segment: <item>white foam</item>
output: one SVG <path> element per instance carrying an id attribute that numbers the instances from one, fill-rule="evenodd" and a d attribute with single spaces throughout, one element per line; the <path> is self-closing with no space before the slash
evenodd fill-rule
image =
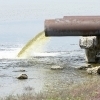
<path id="1" fill-rule="evenodd" d="M 16 49 L 6 50 L 0 51 L 0 59 L 16 59 L 17 57 L 17 55 L 20 49 L 18 48 Z"/>

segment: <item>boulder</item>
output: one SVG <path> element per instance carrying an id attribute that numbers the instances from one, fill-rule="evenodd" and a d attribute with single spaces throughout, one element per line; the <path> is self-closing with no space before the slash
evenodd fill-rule
<path id="1" fill-rule="evenodd" d="M 16 70 L 12 72 L 26 72 L 26 70 L 20 69 L 22 70 Z"/>
<path id="2" fill-rule="evenodd" d="M 92 68 L 91 64 L 85 64 L 87 65 L 83 65 L 77 68 L 80 70 L 86 70 L 88 68 Z"/>
<path id="3" fill-rule="evenodd" d="M 61 70 L 63 69 L 63 67 L 54 65 L 54 66 L 51 67 L 52 70 L 58 70 L 56 69 Z"/>
<path id="4" fill-rule="evenodd" d="M 17 79 L 28 79 L 28 76 L 26 74 L 22 74 L 18 76 Z"/>
<path id="5" fill-rule="evenodd" d="M 79 40 L 79 44 L 82 49 L 86 49 L 95 48 L 97 45 L 97 37 L 95 36 L 85 36 L 81 37 L 81 39 Z"/>
<path id="6" fill-rule="evenodd" d="M 90 74 L 100 74 L 100 66 L 96 66 L 98 67 L 89 68 L 87 69 L 87 73 Z"/>

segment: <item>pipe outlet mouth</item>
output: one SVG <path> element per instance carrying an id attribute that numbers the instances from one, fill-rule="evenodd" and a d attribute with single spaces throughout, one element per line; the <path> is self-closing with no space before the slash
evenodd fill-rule
<path id="1" fill-rule="evenodd" d="M 45 36 L 100 36 L 100 16 L 64 16 L 63 18 L 55 19 L 49 19 L 45 20 L 44 25 Z"/>

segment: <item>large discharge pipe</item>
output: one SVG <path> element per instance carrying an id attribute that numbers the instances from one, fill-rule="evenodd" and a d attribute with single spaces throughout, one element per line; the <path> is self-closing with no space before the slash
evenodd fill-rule
<path id="1" fill-rule="evenodd" d="M 51 19 L 45 20 L 44 27 L 45 27 L 44 32 L 45 30 L 45 36 L 100 36 L 100 16 L 64 16 L 63 18 L 53 19 Z"/>

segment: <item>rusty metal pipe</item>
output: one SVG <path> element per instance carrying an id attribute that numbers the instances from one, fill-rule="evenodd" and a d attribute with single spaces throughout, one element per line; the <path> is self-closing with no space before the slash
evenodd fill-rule
<path id="1" fill-rule="evenodd" d="M 55 19 L 45 20 L 45 35 L 48 36 L 99 36 L 100 34 L 100 16 L 65 16 L 61 19 Z"/>

